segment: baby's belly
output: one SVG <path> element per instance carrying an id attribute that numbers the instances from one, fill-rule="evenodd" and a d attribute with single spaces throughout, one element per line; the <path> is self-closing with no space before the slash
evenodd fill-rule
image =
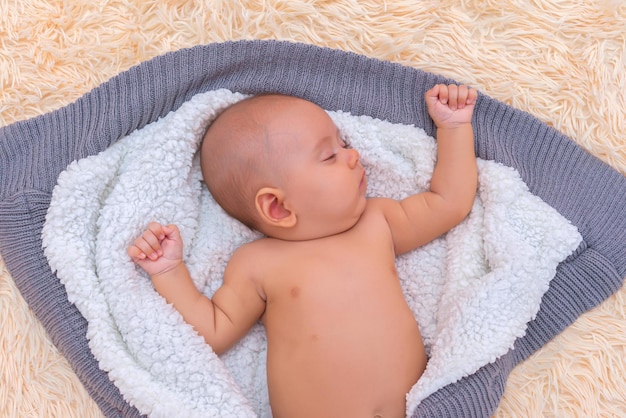
<path id="1" fill-rule="evenodd" d="M 291 318 L 274 322 L 265 320 L 268 334 L 268 383 L 273 413 L 275 418 L 320 417 L 405 417 L 405 395 L 421 375 L 426 363 L 423 342 L 412 314 L 403 299 L 392 304 L 374 300 L 366 304 L 345 302 L 339 306 L 318 305 L 317 315 L 303 315 L 299 317 L 299 312 L 312 312 L 304 307 L 302 311 L 290 309 Z"/>

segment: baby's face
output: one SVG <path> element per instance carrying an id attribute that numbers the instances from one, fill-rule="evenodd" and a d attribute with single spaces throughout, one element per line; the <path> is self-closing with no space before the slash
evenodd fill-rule
<path id="1" fill-rule="evenodd" d="M 310 239 L 343 232 L 356 224 L 365 208 L 367 183 L 365 171 L 359 159 L 359 152 L 350 148 L 342 138 L 338 129 L 325 111 L 313 103 L 297 99 L 291 99 L 289 105 L 282 108 L 270 122 L 268 129 L 273 141 L 277 141 L 277 151 L 282 173 L 282 187 L 286 193 L 286 203 L 295 209 L 301 229 L 305 227 Z"/>

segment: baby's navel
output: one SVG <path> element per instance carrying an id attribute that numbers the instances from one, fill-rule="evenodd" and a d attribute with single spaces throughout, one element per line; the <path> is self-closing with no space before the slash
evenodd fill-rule
<path id="1" fill-rule="evenodd" d="M 290 293 L 293 298 L 298 298 L 300 293 L 300 288 L 297 286 L 296 286 L 292 288 L 291 289 Z"/>

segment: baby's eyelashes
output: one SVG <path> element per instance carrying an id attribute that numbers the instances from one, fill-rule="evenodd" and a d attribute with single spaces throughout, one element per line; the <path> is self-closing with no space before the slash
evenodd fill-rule
<path id="1" fill-rule="evenodd" d="M 337 155 L 337 153 L 338 152 L 334 151 L 326 157 L 322 159 L 323 162 L 327 162 L 331 161 L 335 159 Z M 346 149 L 352 149 L 352 148 L 349 144 L 345 143 L 344 142 L 341 146 L 341 148 Z"/>
<path id="2" fill-rule="evenodd" d="M 338 135 L 340 144 L 341 144 L 342 148 L 348 149 L 352 148 L 352 147 L 349 142 L 345 135 L 342 132 L 338 131 Z"/>
<path id="3" fill-rule="evenodd" d="M 322 160 L 323 162 L 327 162 L 331 161 L 336 158 L 336 153 L 332 152 L 334 153 L 331 154 L 327 157 Z"/>
<path id="4" fill-rule="evenodd" d="M 334 160 L 337 156 L 339 149 L 334 145 L 334 141 L 329 136 L 328 140 L 332 141 L 328 146 L 325 153 L 321 157 L 321 162 L 330 162 Z M 341 149 L 353 149 L 349 142 L 345 139 L 344 135 L 337 131 L 336 142 Z"/>

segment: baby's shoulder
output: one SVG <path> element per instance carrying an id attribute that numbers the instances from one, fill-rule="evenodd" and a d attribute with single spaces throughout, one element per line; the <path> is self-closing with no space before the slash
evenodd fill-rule
<path id="1" fill-rule="evenodd" d="M 244 244 L 237 248 L 231 257 L 229 264 L 236 263 L 244 263 L 249 265 L 252 263 L 256 264 L 261 261 L 272 257 L 275 252 L 275 239 L 265 237 Z"/>
<path id="2" fill-rule="evenodd" d="M 404 211 L 400 201 L 389 198 L 381 197 L 368 199 L 366 210 L 362 219 L 363 224 L 367 225 L 367 228 L 383 232 L 391 232 L 391 221 Z"/>
<path id="3" fill-rule="evenodd" d="M 245 244 L 235 250 L 229 261 L 226 269 L 228 272 L 241 278 L 247 278 L 264 287 L 265 278 L 275 273 L 284 262 L 285 258 L 290 259 L 290 250 L 288 246 L 282 245 L 280 241 L 272 238 L 262 238 Z"/>
<path id="4" fill-rule="evenodd" d="M 268 259 L 269 253 L 266 249 L 267 245 L 264 241 L 266 239 L 262 238 L 242 245 L 235 250 L 228 261 L 225 274 L 231 277 L 248 278 L 248 279 L 262 276 L 268 265 Z"/>
<path id="5" fill-rule="evenodd" d="M 374 197 L 367 200 L 366 210 L 364 214 L 370 216 L 380 216 L 384 217 L 387 212 L 395 210 L 400 205 L 399 201 L 390 198 L 382 197 Z"/>

